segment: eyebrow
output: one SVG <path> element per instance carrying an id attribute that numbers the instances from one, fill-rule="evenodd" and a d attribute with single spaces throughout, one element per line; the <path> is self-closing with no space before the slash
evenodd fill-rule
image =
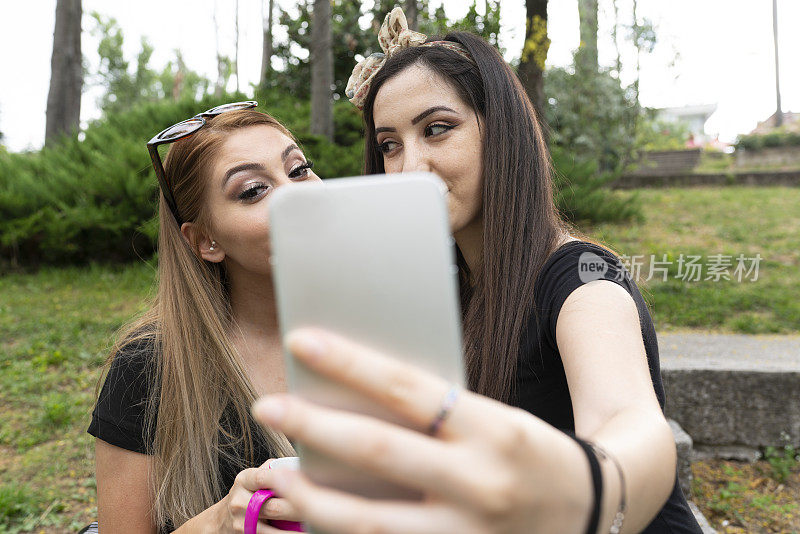
<path id="1" fill-rule="evenodd" d="M 456 113 L 456 111 L 448 107 L 444 106 L 436 106 L 429 108 L 418 115 L 411 120 L 411 124 L 415 125 L 426 117 L 435 112 L 440 111 L 446 111 Z"/>
<path id="2" fill-rule="evenodd" d="M 411 120 L 411 124 L 415 125 L 428 116 L 438 111 L 446 111 L 454 113 L 458 113 L 451 108 L 444 106 L 435 106 L 430 108 L 429 108 L 418 115 Z M 392 127 L 380 127 L 375 129 L 375 135 L 379 134 L 383 132 L 396 132 L 396 129 Z"/>
<path id="3" fill-rule="evenodd" d="M 287 146 L 282 153 L 281 156 L 282 161 L 285 161 L 290 153 L 294 150 L 299 150 L 299 147 L 295 144 L 290 144 L 292 145 Z"/>
<path id="4" fill-rule="evenodd" d="M 257 163 L 252 162 L 250 163 L 246 163 L 235 166 L 229 169 L 226 173 L 222 184 L 224 189 L 225 186 L 232 176 L 240 172 L 250 170 L 263 171 L 267 171 L 264 165 Z"/>
<path id="5" fill-rule="evenodd" d="M 266 167 L 261 164 L 253 162 L 238 165 L 231 168 L 226 172 L 223 182 L 223 189 L 231 177 L 237 173 L 249 170 L 254 170 L 263 172 L 266 171 Z M 290 153 L 295 150 L 299 150 L 299 147 L 295 144 L 291 144 L 285 148 L 281 155 L 282 162 L 285 161 Z"/>

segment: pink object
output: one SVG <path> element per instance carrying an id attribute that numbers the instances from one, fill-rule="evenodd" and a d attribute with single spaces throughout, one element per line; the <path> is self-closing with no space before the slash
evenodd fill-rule
<path id="1" fill-rule="evenodd" d="M 264 503 L 269 499 L 276 496 L 273 491 L 266 489 L 260 489 L 253 494 L 248 504 L 245 516 L 244 527 L 244 534 L 256 534 L 260 511 Z M 284 531 L 299 532 L 304 532 L 302 524 L 298 522 L 281 520 L 268 520 L 268 524 Z"/>

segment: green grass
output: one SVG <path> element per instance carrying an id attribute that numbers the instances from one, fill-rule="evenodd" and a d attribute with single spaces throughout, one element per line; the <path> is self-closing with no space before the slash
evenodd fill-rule
<path id="1" fill-rule="evenodd" d="M 100 369 L 116 330 L 142 310 L 153 288 L 154 272 L 152 266 L 141 264 L 115 267 L 49 268 L 33 273 L 6 274 L 0 278 L 0 414 L 0 532 L 73 532 L 96 516 L 93 470 L 93 438 L 86 433 Z M 714 282 L 652 281 L 642 285 L 659 331 L 678 328 L 695 328 L 758 333 L 800 331 L 800 235 L 800 189 L 731 187 L 639 191 L 647 221 L 641 225 L 600 225 L 586 230 L 625 255 L 667 254 L 673 259 L 682 254 L 760 254 L 763 258 L 757 282 Z M 768 508 L 774 505 L 761 499 L 751 506 Z M 719 494 L 713 503 L 723 507 L 727 501 Z"/>
<path id="2" fill-rule="evenodd" d="M 640 284 L 659 331 L 690 328 L 747 333 L 786 333 L 800 331 L 800 301 L 798 297 L 800 278 L 800 189 L 784 187 L 737 187 L 638 190 L 647 222 L 642 225 L 617 225 L 603 224 L 586 230 L 592 235 L 613 247 L 618 253 L 630 256 L 641 255 L 648 261 L 653 254 L 659 262 L 665 253 L 671 264 L 666 282 L 657 276 Z M 735 258 L 741 253 L 747 258 L 761 256 L 757 281 L 729 280 L 691 282 L 677 279 L 677 259 L 682 255 L 701 255 L 704 279 L 709 256 L 719 254 L 732 257 L 731 276 L 736 264 Z M 649 260 L 640 272 L 645 279 L 649 273 Z"/>
<path id="3" fill-rule="evenodd" d="M 0 278 L 0 396 L 0 532 L 73 532 L 96 516 L 93 468 L 93 438 L 86 433 L 100 368 L 116 330 L 141 310 L 152 285 L 154 272 L 151 266 L 141 264 L 122 267 L 52 268 L 29 274 L 10 274 Z"/>

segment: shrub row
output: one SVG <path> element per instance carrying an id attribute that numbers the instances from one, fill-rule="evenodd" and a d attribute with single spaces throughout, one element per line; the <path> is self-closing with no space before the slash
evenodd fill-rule
<path id="1" fill-rule="evenodd" d="M 55 147 L 27 153 L 0 152 L 0 269 L 17 266 L 33 266 L 44 263 L 82 263 L 90 261 L 127 261 L 139 257 L 148 258 L 154 253 L 156 230 L 155 215 L 157 184 L 145 144 L 155 133 L 170 125 L 221 103 L 244 99 L 244 95 L 228 95 L 221 98 L 206 97 L 200 101 L 186 100 L 143 104 L 127 112 L 110 113 L 90 124 L 80 136 L 66 137 Z M 338 101 L 334 107 L 336 134 L 334 143 L 310 134 L 310 106 L 308 102 L 262 95 L 257 97 L 261 105 L 296 134 L 306 154 L 314 160 L 316 173 L 326 178 L 361 174 L 363 154 L 361 115 L 348 102 Z M 598 173 L 596 164 L 576 162 L 564 149 L 557 148 L 552 152 L 556 169 L 557 203 L 564 214 L 573 221 L 607 221 L 641 217 L 635 200 L 621 199 L 608 189 L 606 184 L 616 176 Z"/>

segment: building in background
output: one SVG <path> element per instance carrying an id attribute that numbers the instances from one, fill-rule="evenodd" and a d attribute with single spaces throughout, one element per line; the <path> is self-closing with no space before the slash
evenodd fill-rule
<path id="1" fill-rule="evenodd" d="M 800 113 L 784 112 L 783 111 L 782 124 L 781 128 L 786 131 L 800 132 Z M 750 135 L 756 135 L 769 133 L 776 128 L 775 123 L 776 125 L 777 111 L 768 118 L 763 121 L 759 122 L 755 129 L 750 132 Z"/>
<path id="2" fill-rule="evenodd" d="M 716 136 L 713 137 L 705 133 L 705 124 L 717 109 L 717 104 L 708 104 L 706 105 L 699 105 L 678 107 L 664 108 L 659 109 L 657 114 L 658 118 L 667 122 L 683 124 L 688 127 L 691 135 L 691 139 L 694 146 L 702 146 L 714 142 Z"/>

